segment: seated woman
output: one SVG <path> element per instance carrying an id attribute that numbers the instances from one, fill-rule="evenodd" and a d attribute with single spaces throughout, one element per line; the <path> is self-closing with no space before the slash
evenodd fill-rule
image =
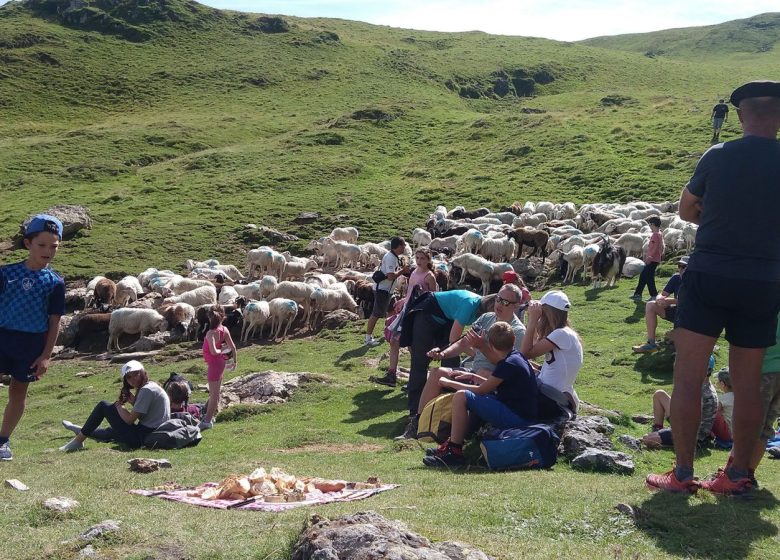
<path id="1" fill-rule="evenodd" d="M 571 412 L 576 412 L 579 400 L 574 389 L 575 381 L 583 362 L 583 351 L 580 338 L 569 322 L 568 313 L 571 308 L 571 303 L 563 291 L 554 290 L 548 292 L 538 301 L 530 301 L 528 309 L 528 321 L 525 335 L 521 348 L 523 355 L 530 360 L 543 355 L 544 360 L 538 373 L 538 381 L 560 393 Z"/>
<path id="2" fill-rule="evenodd" d="M 450 439 L 423 458 L 424 465 L 433 467 L 456 466 L 464 464 L 463 447 L 466 432 L 473 415 L 499 429 L 507 429 L 529 425 L 536 420 L 538 391 L 534 373 L 527 359 L 513 348 L 515 336 L 510 325 L 504 322 L 497 322 L 488 330 L 487 335 L 481 335 L 472 330 L 466 337 L 471 346 L 481 351 L 496 367 L 486 379 L 474 373 L 463 373 L 456 378 L 441 378 L 439 382 L 444 387 L 456 390 L 452 404 L 452 427 Z M 477 383 L 476 387 L 465 382 Z"/>
<path id="3" fill-rule="evenodd" d="M 157 383 L 150 381 L 142 363 L 132 360 L 121 367 L 121 374 L 123 385 L 118 398 L 115 402 L 102 401 L 98 403 L 82 427 L 65 420 L 62 423 L 65 428 L 76 433 L 75 437 L 59 449 L 66 452 L 81 450 L 87 437 L 106 442 L 111 441 L 122 443 L 132 448 L 141 447 L 146 437 L 158 427 L 170 419 L 170 403 L 168 395 Z M 99 428 L 104 419 L 110 424 L 109 428 Z M 125 407 L 126 402 L 132 404 L 132 410 L 128 411 Z"/>

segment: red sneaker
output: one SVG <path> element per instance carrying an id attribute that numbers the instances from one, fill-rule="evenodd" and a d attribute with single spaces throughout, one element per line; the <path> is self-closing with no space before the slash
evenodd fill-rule
<path id="1" fill-rule="evenodd" d="M 677 479 L 673 468 L 671 471 L 663 474 L 651 474 L 646 477 L 646 486 L 653 490 L 662 490 L 667 492 L 678 493 L 695 494 L 699 487 L 699 483 L 693 478 L 689 480 L 682 482 Z"/>
<path id="2" fill-rule="evenodd" d="M 701 482 L 700 486 L 703 489 L 719 495 L 741 495 L 751 491 L 754 487 L 753 483 L 749 477 L 745 477 L 741 478 L 736 481 L 731 480 L 723 469 L 719 469 L 718 473 L 711 479 Z"/>

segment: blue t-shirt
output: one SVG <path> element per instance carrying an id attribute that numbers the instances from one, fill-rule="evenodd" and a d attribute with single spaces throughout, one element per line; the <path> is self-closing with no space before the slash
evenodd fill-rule
<path id="1" fill-rule="evenodd" d="M 447 320 L 458 321 L 461 325 L 466 326 L 472 324 L 477 316 L 482 299 L 481 296 L 467 290 L 450 290 L 452 291 L 437 292 L 433 294 L 436 300 L 445 316 L 445 319 L 439 320 L 440 318 L 434 317 L 438 322 L 443 323 Z"/>
<path id="2" fill-rule="evenodd" d="M 680 273 L 675 273 L 667 282 L 665 286 L 662 291 L 673 296 L 677 299 L 678 292 L 680 288 L 682 280 L 682 277 Z"/>
<path id="3" fill-rule="evenodd" d="M 29 270 L 24 262 L 0 267 L 0 328 L 29 333 L 42 333 L 48 331 L 49 315 L 65 315 L 65 286 L 62 277 L 48 267 L 37 271 Z"/>
<path id="4" fill-rule="evenodd" d="M 538 390 L 536 377 L 527 359 L 519 352 L 512 350 L 505 359 L 498 362 L 491 375 L 503 380 L 496 390 L 497 399 L 511 409 L 519 416 L 527 420 L 535 420 L 538 415 Z"/>
<path id="5" fill-rule="evenodd" d="M 770 282 L 780 281 L 780 225 L 777 219 L 777 211 L 780 206 L 780 141 L 747 135 L 740 139 L 712 146 L 701 158 L 692 177 L 686 187 L 691 194 L 702 199 L 702 212 L 688 269 L 724 277 Z"/>

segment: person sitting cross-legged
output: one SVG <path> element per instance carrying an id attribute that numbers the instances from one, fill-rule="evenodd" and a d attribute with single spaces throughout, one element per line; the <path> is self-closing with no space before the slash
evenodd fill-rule
<path id="1" fill-rule="evenodd" d="M 654 300 L 647 302 L 645 309 L 645 319 L 647 334 L 647 342 L 642 345 L 633 346 L 632 348 L 634 353 L 646 353 L 658 351 L 659 347 L 656 341 L 656 334 L 659 317 L 673 323 L 675 319 L 677 306 L 677 295 L 682 282 L 682 277 L 688 265 L 688 257 L 684 256 L 679 259 L 678 264 L 678 271 L 669 280 L 659 296 Z"/>
<path id="2" fill-rule="evenodd" d="M 463 447 L 466 432 L 473 415 L 499 429 L 507 429 L 528 425 L 536 421 L 538 406 L 538 390 L 535 375 L 527 359 L 514 349 L 514 334 L 510 325 L 504 322 L 497 322 L 484 334 L 479 335 L 473 329 L 466 336 L 470 345 L 480 351 L 492 362 L 496 364 L 494 371 L 477 385 L 469 385 L 464 381 L 476 381 L 477 374 L 465 373 L 454 379 L 441 378 L 439 382 L 442 386 L 456 391 L 452 404 L 452 424 L 451 437 L 430 455 L 423 458 L 425 466 L 435 467 L 456 466 L 464 464 Z"/>

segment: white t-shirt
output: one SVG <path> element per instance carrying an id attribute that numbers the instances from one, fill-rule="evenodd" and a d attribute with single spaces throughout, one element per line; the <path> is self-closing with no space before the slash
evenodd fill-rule
<path id="1" fill-rule="evenodd" d="M 732 425 L 732 418 L 734 402 L 734 395 L 733 390 L 732 392 L 722 393 L 719 396 L 719 402 L 721 405 L 722 411 L 722 415 L 724 419 L 728 426 L 730 432 L 733 434 Z"/>
<path id="2" fill-rule="evenodd" d="M 397 271 L 399 263 L 398 257 L 391 251 L 388 251 L 383 257 L 380 266 L 380 271 L 386 275 Z M 391 291 L 394 280 L 386 279 L 377 284 L 376 289 L 388 292 Z"/>
<path id="3" fill-rule="evenodd" d="M 578 398 L 574 389 L 574 383 L 583 362 L 583 350 L 580 342 L 575 332 L 569 326 L 552 331 L 546 338 L 556 346 L 546 355 L 538 377 L 540 381 L 557 389 L 562 392 L 569 393 L 578 404 Z"/>

